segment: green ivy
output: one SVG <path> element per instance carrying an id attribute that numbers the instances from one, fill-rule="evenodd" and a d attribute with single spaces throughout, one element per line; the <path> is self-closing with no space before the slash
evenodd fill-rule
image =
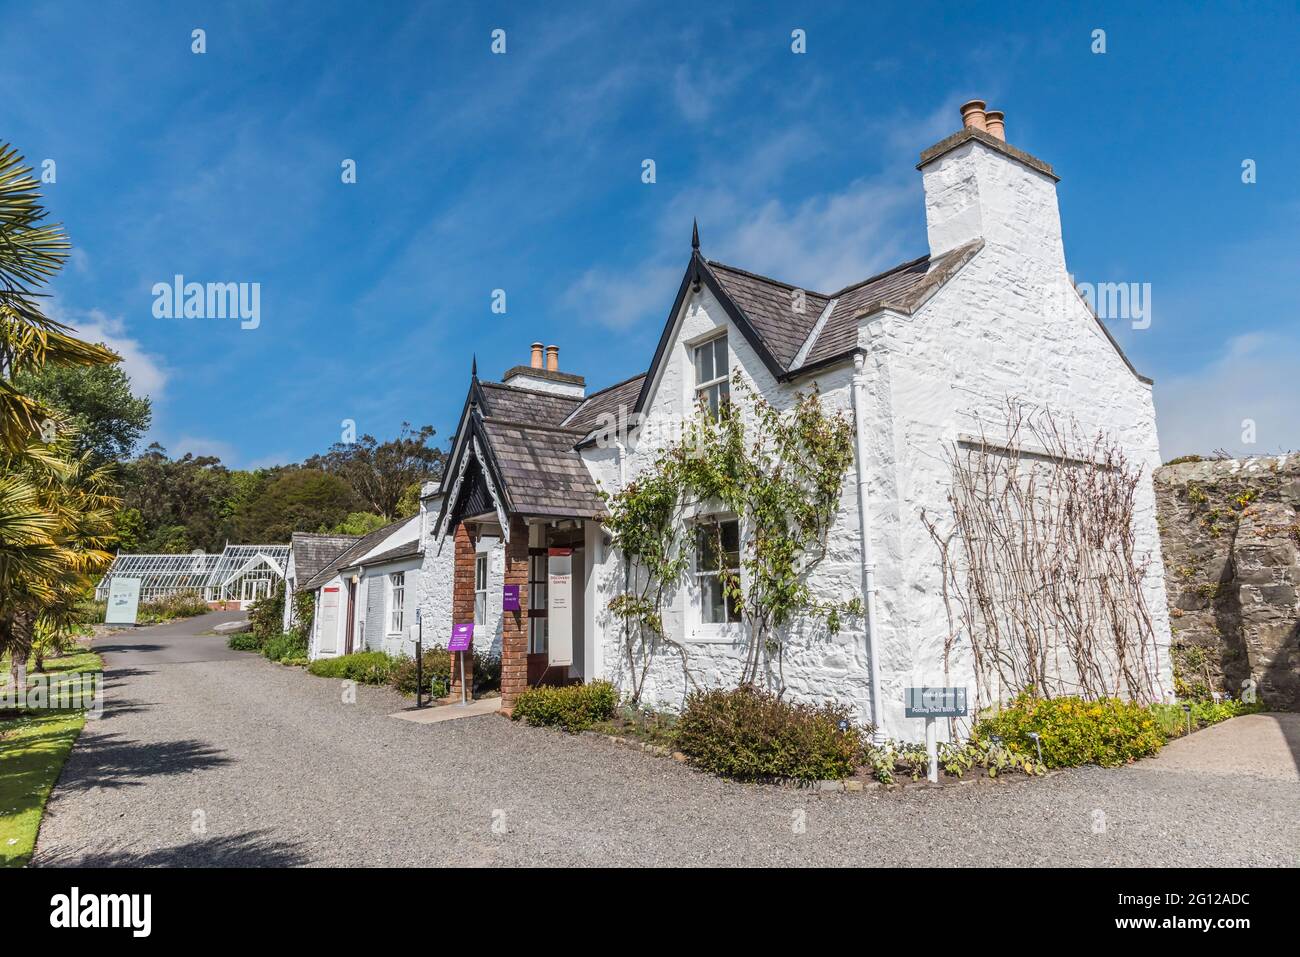
<path id="1" fill-rule="evenodd" d="M 818 388 L 796 394 L 790 410 L 777 410 L 736 372 L 732 400 L 715 415 L 699 406 L 682 439 L 660 450 L 651 465 L 614 495 L 605 494 L 612 542 L 628 562 L 624 589 L 608 603 L 609 610 L 625 624 L 623 654 L 631 679 L 631 699 L 636 702 L 654 656 L 667 645 L 677 652 L 689 678 L 686 648 L 666 632 L 663 623 L 664 600 L 683 583 L 692 561 L 696 517 L 720 513 L 737 516 L 742 534 L 741 574 L 720 569 L 724 593 L 739 613 L 746 637 L 746 652 L 739 685 L 766 680 L 780 685 L 785 652 L 781 628 L 797 617 L 813 617 L 837 633 L 847 616 L 862 615 L 862 600 L 828 601 L 814 593 L 807 580 L 826 554 L 828 533 L 835 520 L 845 479 L 854 457 L 853 425 L 845 415 L 824 410 Z M 714 553 L 721 555 L 720 525 L 711 525 L 719 538 Z"/>

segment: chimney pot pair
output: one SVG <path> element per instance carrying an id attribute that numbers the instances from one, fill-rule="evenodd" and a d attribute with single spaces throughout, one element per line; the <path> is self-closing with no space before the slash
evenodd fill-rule
<path id="1" fill-rule="evenodd" d="M 536 369 L 543 369 L 543 343 L 534 341 L 531 345 L 531 356 L 530 367 Z M 546 357 L 545 366 L 546 371 L 558 371 L 558 346 L 554 345 L 545 346 Z"/>
<path id="2" fill-rule="evenodd" d="M 976 99 L 963 104 L 960 108 L 964 127 L 976 129 L 988 133 L 997 139 L 1005 142 L 1005 116 L 1002 111 L 988 110 L 984 101 Z"/>

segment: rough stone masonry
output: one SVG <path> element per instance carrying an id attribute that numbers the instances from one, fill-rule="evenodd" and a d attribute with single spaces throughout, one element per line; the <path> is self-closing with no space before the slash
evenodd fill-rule
<path id="1" fill-rule="evenodd" d="M 1170 464 L 1157 470 L 1154 477 L 1173 635 L 1173 655 L 1180 694 L 1216 689 L 1240 696 L 1244 683 L 1253 679 L 1264 702 L 1274 709 L 1300 711 L 1300 454 Z"/>

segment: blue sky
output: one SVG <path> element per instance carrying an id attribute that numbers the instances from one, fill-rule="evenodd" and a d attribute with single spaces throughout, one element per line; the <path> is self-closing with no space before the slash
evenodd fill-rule
<path id="1" fill-rule="evenodd" d="M 815 289 L 833 288 L 927 251 L 917 153 L 958 127 L 957 105 L 975 95 L 1006 111 L 1008 140 L 1056 166 L 1068 264 L 1079 280 L 1152 283 L 1153 323 L 1145 330 L 1110 324 L 1138 369 L 1155 378 L 1164 454 L 1300 448 L 1300 311 L 1300 189 L 1295 5 L 1129 9 L 1133 5 L 846 4 L 511 4 L 313 3 L 58 3 L 12 6 L 0 39 L 0 78 L 8 95 L 1 135 L 34 162 L 56 160 L 47 203 L 69 231 L 77 252 L 54 286 L 56 314 L 122 351 L 137 388 L 154 396 L 154 438 L 173 452 L 210 452 L 240 467 L 299 460 L 339 439 L 342 419 L 385 438 L 405 419 L 451 435 L 475 352 L 485 377 L 525 361 L 533 339 L 561 346 L 561 366 L 600 387 L 646 368 L 688 255 L 691 218 L 698 215 L 705 255 Z M 261 324 L 154 318 L 151 287 L 180 273 L 188 280 L 261 283 Z M 507 54 L 490 53 L 492 29 L 506 29 Z M 1256 420 L 1257 443 L 1241 444 L 1242 419 Z M 1241 183 L 1242 160 L 1256 160 L 1258 183 Z M 794 28 L 806 30 L 807 54 L 790 52 Z M 640 182 L 644 158 L 656 160 L 657 183 Z M 357 183 L 341 183 L 343 160 L 357 161 Z M 206 30 L 206 53 L 191 53 L 193 29 Z M 496 288 L 507 293 L 507 314 L 490 311 Z M 1090 51 L 1096 28 L 1106 30 L 1106 54 Z"/>

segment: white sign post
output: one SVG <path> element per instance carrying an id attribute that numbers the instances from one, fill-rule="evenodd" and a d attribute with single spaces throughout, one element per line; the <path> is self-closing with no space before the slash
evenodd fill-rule
<path id="1" fill-rule="evenodd" d="M 906 689 L 905 706 L 905 717 L 913 718 L 920 717 L 926 720 L 925 736 L 927 753 L 929 760 L 928 781 L 938 783 L 937 730 L 936 719 L 943 717 L 963 717 L 967 715 L 967 689 L 963 687 L 913 687 Z"/>
<path id="2" fill-rule="evenodd" d="M 572 548 L 550 548 L 548 557 L 547 626 L 547 644 L 548 666 L 568 667 L 573 661 L 572 588 Z"/>
<path id="3" fill-rule="evenodd" d="M 105 624 L 136 624 L 141 583 L 140 579 L 115 577 L 110 581 L 110 589 L 106 609 Z"/>

